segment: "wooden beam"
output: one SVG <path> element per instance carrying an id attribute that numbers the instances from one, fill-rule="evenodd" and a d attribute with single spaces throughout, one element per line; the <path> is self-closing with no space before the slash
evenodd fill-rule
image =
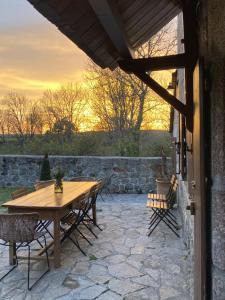
<path id="1" fill-rule="evenodd" d="M 115 5 L 115 4 L 114 0 L 88 0 L 89 3 L 94 11 L 96 15 L 112 42 L 115 47 L 120 54 L 122 58 L 130 58 L 134 57 L 133 53 L 133 49 L 129 46 L 128 40 L 126 36 L 123 23 Z"/>
<path id="2" fill-rule="evenodd" d="M 185 53 L 187 53 L 187 59 L 188 57 L 187 65 L 185 69 L 185 75 L 186 97 L 187 114 L 186 117 L 186 126 L 189 131 L 193 133 L 193 73 L 198 57 L 198 47 L 197 24 L 196 10 L 197 0 L 183 0 L 183 13 L 184 35 L 184 41 Z"/>
<path id="3" fill-rule="evenodd" d="M 119 61 L 119 64 L 120 68 L 129 73 L 140 72 L 158 71 L 161 70 L 173 69 L 184 68 L 186 65 L 186 54 L 177 54 L 175 55 L 164 56 L 158 57 L 140 58 L 138 59 L 126 59 Z"/>
<path id="4" fill-rule="evenodd" d="M 172 95 L 164 88 L 148 75 L 149 74 L 144 73 L 140 73 L 136 72 L 135 75 L 141 80 L 156 93 L 167 102 L 182 114 L 186 116 L 186 106 L 174 96 Z"/>

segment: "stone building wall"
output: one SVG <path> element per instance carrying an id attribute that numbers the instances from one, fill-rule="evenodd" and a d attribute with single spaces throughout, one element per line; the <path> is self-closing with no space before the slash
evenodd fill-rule
<path id="1" fill-rule="evenodd" d="M 209 81 L 210 104 L 211 126 L 211 178 L 212 182 L 211 197 L 211 212 L 212 262 L 212 300 L 219 300 L 225 299 L 225 212 L 225 33 L 225 0 L 216 0 L 214 1 L 206 0 L 202 6 L 201 19 L 201 29 L 200 51 L 205 59 L 205 66 Z"/>
<path id="2" fill-rule="evenodd" d="M 210 177 L 212 183 L 211 190 L 211 200 L 209 204 L 211 212 L 211 230 L 207 233 L 211 238 L 211 271 L 212 283 L 211 298 L 214 300 L 220 300 L 225 299 L 225 207 L 225 34 L 225 0 L 216 0 L 214 1 L 206 0 L 200 2 L 197 10 L 198 16 L 199 48 L 199 55 L 204 58 L 205 74 L 208 79 L 205 87 L 208 91 L 210 100 L 209 113 L 210 117 L 207 124 L 211 128 L 210 145 L 211 149 L 210 168 Z M 184 209 L 180 206 L 184 223 L 183 228 L 188 230 L 184 234 L 184 239 L 188 245 L 188 236 L 190 237 L 188 228 L 190 223 L 186 217 Z M 179 76 L 179 96 L 181 96 L 184 85 L 182 71 L 178 71 Z M 183 189 L 179 193 L 181 197 L 186 201 L 188 192 Z M 181 187 L 186 184 L 181 182 Z M 208 299 L 211 296 L 207 295 Z M 191 239 L 189 244 L 191 245 Z"/>
<path id="3" fill-rule="evenodd" d="M 112 174 L 111 181 L 109 187 L 112 192 L 119 193 L 146 193 L 155 188 L 155 181 L 156 177 L 160 177 L 161 163 L 161 158 L 156 157 L 144 158 L 116 157 L 107 157 L 63 156 L 51 156 L 49 157 L 51 168 L 54 171 L 57 167 L 61 167 L 65 172 L 65 179 L 80 176 L 84 176 L 100 178 Z M 32 186 L 39 178 L 42 156 L 24 156 L 20 155 L 16 156 L 10 155 L 0 156 L 0 186 Z M 168 173 L 171 173 L 171 160 L 167 158 Z"/>

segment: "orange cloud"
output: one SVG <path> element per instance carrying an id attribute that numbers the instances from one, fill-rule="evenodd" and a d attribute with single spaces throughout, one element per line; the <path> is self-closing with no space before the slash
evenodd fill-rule
<path id="1" fill-rule="evenodd" d="M 67 38 L 63 34 L 58 31 L 56 27 L 39 15 L 38 22 L 23 25 L 18 27 L 15 21 L 10 25 L 2 27 L 0 33 L 0 96 L 4 95 L 11 90 L 17 90 L 31 96 L 39 96 L 47 88 L 56 88 L 63 83 L 74 81 L 82 81 L 82 72 L 85 68 L 87 57 L 82 51 Z M 30 5 L 31 14 L 34 9 Z M 13 13 L 15 18 L 16 12 Z"/>

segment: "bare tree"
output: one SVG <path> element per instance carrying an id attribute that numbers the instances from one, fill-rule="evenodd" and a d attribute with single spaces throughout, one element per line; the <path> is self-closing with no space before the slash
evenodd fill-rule
<path id="1" fill-rule="evenodd" d="M 4 99 L 4 103 L 5 107 L 8 117 L 8 124 L 10 132 L 18 137 L 18 140 L 22 143 L 24 142 L 27 131 L 27 126 L 28 106 L 28 99 L 25 98 L 25 96 L 16 94 L 17 93 L 9 93 Z"/>
<path id="2" fill-rule="evenodd" d="M 50 90 L 45 91 L 41 100 L 43 106 L 46 123 L 49 131 L 52 132 L 55 124 L 60 122 L 63 120 L 71 123 L 73 128 L 78 132 L 82 121 L 84 109 L 87 101 L 87 95 L 81 85 L 77 84 L 69 83 L 69 84 L 62 86 L 57 90 L 54 91 Z"/>
<path id="3" fill-rule="evenodd" d="M 15 134 L 21 144 L 28 138 L 32 138 L 35 133 L 41 133 L 41 128 L 43 127 L 42 116 L 37 102 L 33 100 L 29 99 L 22 95 L 15 93 L 10 93 L 5 97 L 3 99 L 2 104 L 2 108 L 4 119 L 4 131 L 7 128 L 8 133 Z"/>
<path id="4" fill-rule="evenodd" d="M 36 101 L 32 102 L 31 101 L 27 115 L 26 120 L 27 125 L 26 132 L 29 137 L 33 137 L 36 134 L 41 134 L 43 133 L 44 125 L 43 112 L 40 103 Z"/>
<path id="5" fill-rule="evenodd" d="M 147 120 L 150 120 L 157 108 L 165 108 L 164 117 L 166 113 L 169 119 L 168 105 L 163 103 L 159 97 L 154 93 L 141 81 L 134 75 L 127 74 L 118 68 L 112 72 L 106 69 L 104 70 L 100 68 L 93 63 L 89 63 L 87 79 L 92 89 L 92 109 L 99 119 L 99 129 L 118 132 L 122 135 L 125 133 L 132 132 L 133 138 L 137 147 L 136 154 L 139 152 L 139 134 L 145 118 L 145 126 L 147 126 Z M 165 27 L 156 35 L 137 50 L 135 55 L 139 58 L 172 54 L 175 51 L 176 39 L 174 24 L 172 23 Z M 150 75 L 154 77 L 154 73 Z"/>
<path id="6" fill-rule="evenodd" d="M 7 131 L 6 122 L 7 124 L 6 117 L 6 113 L 3 107 L 2 106 L 1 104 L 0 107 L 0 133 L 2 141 L 3 142 L 4 142 L 6 141 L 5 136 Z"/>

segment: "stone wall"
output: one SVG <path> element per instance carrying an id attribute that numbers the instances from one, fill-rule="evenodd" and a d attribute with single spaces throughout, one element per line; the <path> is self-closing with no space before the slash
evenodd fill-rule
<path id="1" fill-rule="evenodd" d="M 206 71 L 208 72 L 210 85 L 210 94 L 211 134 L 211 177 L 212 181 L 211 200 L 211 225 L 212 247 L 212 299 L 217 300 L 225 299 L 225 212 L 225 33 L 225 0 L 208 1 L 203 5 L 202 20 L 203 20 L 201 29 L 203 38 L 200 45 L 201 54 L 205 55 Z"/>
<path id="2" fill-rule="evenodd" d="M 104 177 L 112 174 L 111 181 L 109 187 L 112 192 L 117 193 L 146 193 L 150 190 L 155 189 L 155 178 L 160 177 L 161 163 L 161 158 L 156 157 L 148 158 L 111 157 L 58 156 L 51 156 L 49 157 L 51 168 L 54 171 L 57 167 L 61 167 L 65 172 L 65 179 L 80 176 L 96 177 L 97 178 Z M 39 177 L 42 158 L 41 156 L 24 156 L 20 155 L 16 156 L 9 155 L 0 156 L 0 186 L 32 186 Z M 169 158 L 167 162 L 169 174 L 171 171 L 171 160 Z"/>
<path id="3" fill-rule="evenodd" d="M 207 125 L 210 126 L 211 132 L 210 141 L 211 151 L 211 159 L 207 160 L 210 162 L 210 175 L 212 184 L 211 191 L 211 203 L 209 203 L 211 211 L 211 230 L 207 233 L 211 238 L 211 266 L 212 288 L 211 295 L 206 295 L 214 300 L 220 300 L 225 299 L 225 288 L 224 284 L 225 280 L 225 207 L 225 49 L 225 0 L 216 0 L 214 1 L 206 0 L 200 2 L 197 10 L 198 16 L 199 48 L 200 56 L 204 58 L 205 70 L 208 81 L 206 88 L 210 98 L 208 106 L 210 110 L 210 117 L 207 121 Z M 184 223 L 183 228 L 188 229 L 190 222 L 185 225 L 185 211 L 181 208 L 183 212 Z M 181 88 L 181 94 L 183 87 L 181 71 L 178 72 L 180 76 L 179 80 Z M 188 231 L 187 229 L 185 239 L 188 242 L 187 236 Z"/>

